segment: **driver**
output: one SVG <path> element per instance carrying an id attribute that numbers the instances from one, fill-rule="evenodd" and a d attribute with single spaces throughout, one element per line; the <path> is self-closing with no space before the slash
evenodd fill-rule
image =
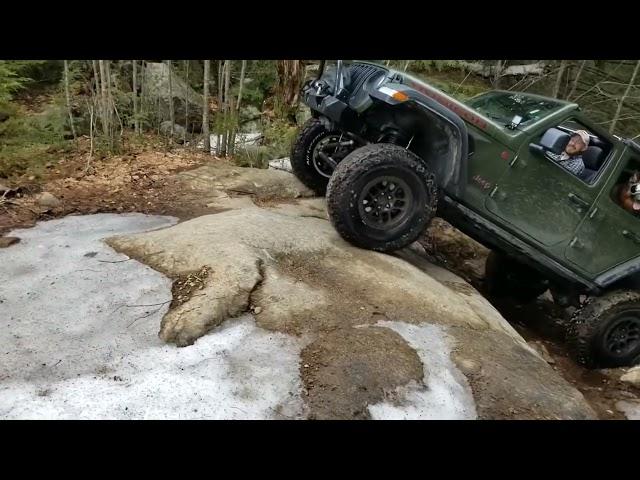
<path id="1" fill-rule="evenodd" d="M 584 162 L 582 158 L 582 153 L 588 149 L 590 137 L 588 133 L 584 130 L 577 130 L 572 136 L 563 153 L 558 155 L 549 152 L 547 153 L 554 161 L 567 170 L 578 176 L 584 172 L 585 168 Z"/>

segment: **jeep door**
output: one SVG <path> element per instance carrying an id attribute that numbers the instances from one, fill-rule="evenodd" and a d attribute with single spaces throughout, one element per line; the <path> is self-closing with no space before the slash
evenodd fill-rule
<path id="1" fill-rule="evenodd" d="M 606 181 L 597 200 L 567 247 L 565 253 L 566 258 L 582 270 L 591 275 L 597 275 L 627 261 L 640 256 L 640 216 L 623 208 L 620 201 L 620 188 L 625 188 L 629 177 L 636 171 L 640 171 L 640 156 L 630 156 L 628 148 L 622 156 L 624 160 L 618 162 L 613 172 Z"/>
<path id="2" fill-rule="evenodd" d="M 538 143 L 547 129 L 556 125 L 548 125 L 530 132 L 522 131 L 523 140 L 517 154 L 509 163 L 509 167 L 485 200 L 486 209 L 501 219 L 508 226 L 540 244 L 549 247 L 565 244 L 571 240 L 576 229 L 597 197 L 598 189 L 582 180 L 543 154 L 531 151 L 530 144 Z"/>

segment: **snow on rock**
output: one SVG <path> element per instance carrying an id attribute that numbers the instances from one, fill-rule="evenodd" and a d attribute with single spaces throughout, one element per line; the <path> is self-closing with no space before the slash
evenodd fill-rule
<path id="1" fill-rule="evenodd" d="M 287 172 L 292 172 L 292 168 L 289 156 L 284 158 L 276 159 L 269 162 L 269 167 L 273 169 L 286 171 Z"/>
<path id="2" fill-rule="evenodd" d="M 300 416 L 302 407 L 299 397 L 300 381 L 298 372 L 299 340 L 258 328 L 250 316 L 230 321 L 190 347 L 181 349 L 163 343 L 157 336 L 158 325 L 171 299 L 171 281 L 160 273 L 111 249 L 100 240 L 108 236 L 153 230 L 175 224 L 177 219 L 133 214 L 118 215 L 100 214 L 87 216 L 72 216 L 38 224 L 35 228 L 13 231 L 23 241 L 9 249 L 0 251 L 0 356 L 0 419 L 44 418 L 48 419 L 71 418 L 101 419 L 114 418 L 263 418 Z"/>
<path id="3" fill-rule="evenodd" d="M 468 420 L 477 418 L 473 395 L 464 375 L 460 372 L 449 357 L 451 350 L 451 341 L 442 326 L 431 324 L 416 325 L 393 321 L 380 321 L 377 325 L 392 329 L 402 336 L 413 349 L 418 353 L 424 369 L 424 385 L 410 384 L 396 389 L 392 394 L 393 400 L 368 406 L 372 418 L 389 420 L 406 419 L 433 420 Z"/>
<path id="4" fill-rule="evenodd" d="M 616 403 L 616 408 L 620 411 L 624 413 L 628 420 L 640 420 L 640 401 L 636 400 L 632 401 L 625 401 L 623 400 Z"/>

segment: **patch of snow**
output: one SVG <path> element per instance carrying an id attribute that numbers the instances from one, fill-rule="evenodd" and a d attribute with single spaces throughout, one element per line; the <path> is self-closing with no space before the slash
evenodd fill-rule
<path id="1" fill-rule="evenodd" d="M 269 162 L 269 167 L 277 170 L 281 170 L 289 172 L 292 172 L 292 168 L 289 157 L 284 157 L 286 158 L 276 159 Z"/>
<path id="2" fill-rule="evenodd" d="M 463 420 L 476 419 L 477 415 L 473 395 L 464 375 L 460 372 L 450 358 L 451 341 L 442 326 L 430 324 L 414 325 L 403 322 L 389 321 L 381 321 L 376 324 L 393 330 L 402 336 L 418 354 L 423 365 L 424 373 L 423 385 L 411 384 L 398 388 L 389 396 L 394 398 L 368 407 L 371 418 L 376 419 Z"/>
<path id="3" fill-rule="evenodd" d="M 71 216 L 38 224 L 32 229 L 17 230 L 10 233 L 23 239 L 20 243 L 0 252 L 0 419 L 109 419 L 266 418 L 301 417 L 303 407 L 300 399 L 299 354 L 302 347 L 298 339 L 258 328 L 252 318 L 247 316 L 230 321 L 185 349 L 165 344 L 157 336 L 160 321 L 171 301 L 171 281 L 162 274 L 113 250 L 100 240 L 107 237 L 167 227 L 176 223 L 177 219 L 136 214 L 101 214 L 86 216 Z"/>
<path id="4" fill-rule="evenodd" d="M 624 413 L 628 420 L 640 420 L 640 401 L 623 401 L 625 400 L 616 402 L 616 408 L 620 411 Z"/>
<path id="5" fill-rule="evenodd" d="M 244 146 L 255 146 L 259 145 L 263 137 L 263 134 L 259 132 L 236 132 L 235 144 L 236 148 Z M 215 155 L 218 142 L 218 134 L 210 134 L 210 154 Z M 204 148 L 204 142 L 200 141 L 197 145 L 198 148 Z"/>

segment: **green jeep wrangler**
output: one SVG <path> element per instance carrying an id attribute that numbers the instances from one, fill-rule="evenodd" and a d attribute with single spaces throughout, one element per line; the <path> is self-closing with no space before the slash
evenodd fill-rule
<path id="1" fill-rule="evenodd" d="M 305 184 L 326 198 L 331 221 L 342 237 L 358 247 L 389 252 L 406 246 L 417 240 L 436 214 L 492 250 L 485 269 L 488 293 L 514 297 L 521 301 L 533 300 L 549 288 L 558 304 L 577 307 L 567 331 L 567 340 L 579 362 L 591 368 L 625 366 L 640 362 L 640 218 L 635 213 L 640 204 L 640 147 L 637 143 L 610 135 L 583 115 L 576 104 L 530 94 L 505 91 L 490 91 L 462 103 L 413 76 L 372 63 L 339 61 L 329 66 L 322 62 L 318 77 L 305 83 L 302 97 L 313 113 L 292 147 L 291 162 L 294 173 Z M 551 158 L 562 152 L 576 130 L 589 132 L 589 147 L 582 155 L 586 169 L 578 177 Z"/>

